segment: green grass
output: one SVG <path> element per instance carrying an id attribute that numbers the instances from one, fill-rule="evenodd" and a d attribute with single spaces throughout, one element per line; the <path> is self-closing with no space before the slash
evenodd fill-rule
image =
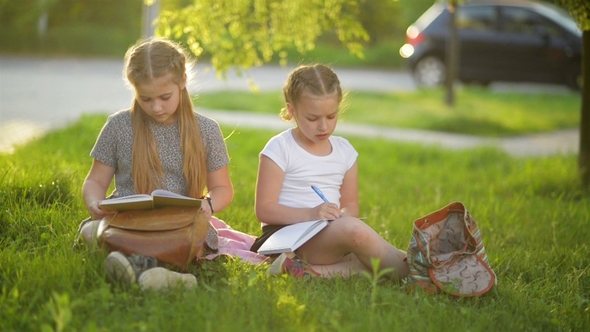
<path id="1" fill-rule="evenodd" d="M 102 263 L 105 255 L 102 251 L 72 250 L 71 246 L 79 222 L 87 216 L 80 194 L 80 187 L 91 163 L 89 151 L 107 116 L 84 116 L 79 122 L 19 148 L 12 154 L 0 155 L 0 331 L 62 330 L 67 331 L 161 331 L 184 330 L 217 331 L 582 331 L 590 329 L 590 263 L 588 241 L 590 237 L 590 193 L 580 189 L 575 156 L 514 159 L 503 153 L 489 148 L 458 152 L 416 145 L 348 137 L 359 152 L 359 187 L 361 214 L 370 218 L 366 221 L 395 246 L 406 249 L 409 243 L 413 220 L 452 201 L 463 201 L 479 224 L 492 266 L 498 276 L 498 286 L 482 298 L 456 299 L 442 295 L 429 295 L 387 282 L 380 282 L 373 288 L 371 280 L 361 276 L 345 279 L 300 281 L 288 278 L 264 276 L 265 266 L 256 267 L 238 261 L 208 262 L 192 269 L 199 281 L 199 288 L 187 292 L 143 293 L 136 287 L 129 289 L 111 288 L 105 281 Z M 258 235 L 260 230 L 253 211 L 257 155 L 269 138 L 277 132 L 238 129 L 226 140 L 232 160 L 230 172 L 236 193 L 235 202 L 218 216 L 236 229 Z M 226 135 L 234 128 L 223 128 Z"/>
<path id="2" fill-rule="evenodd" d="M 52 28 L 44 38 L 40 38 L 35 35 L 27 35 L 23 36 L 8 29 L 0 31 L 0 54 L 6 54 L 20 56 L 25 56 L 29 55 L 58 57 L 62 56 L 73 57 L 100 57 L 122 59 L 128 47 L 134 44 L 139 37 L 139 34 L 132 34 L 119 27 L 110 27 L 91 24 L 77 23 L 79 24 L 69 24 L 65 26 Z"/>
<path id="3" fill-rule="evenodd" d="M 457 89 L 455 107 L 449 107 L 444 104 L 444 90 L 420 90 L 413 92 L 403 92 L 381 93 L 351 91 L 345 103 L 345 112 L 340 119 L 345 122 L 369 124 L 404 128 L 420 129 L 494 137 L 537 133 L 569 128 L 579 127 L 581 98 L 576 93 L 552 94 L 499 93 L 484 89 L 470 88 Z M 246 110 L 259 113 L 278 114 L 283 105 L 282 92 L 265 92 L 259 93 L 236 91 L 220 91 L 222 92 L 202 93 L 196 99 L 197 107 L 228 110 Z"/>
<path id="4" fill-rule="evenodd" d="M 318 41 L 314 49 L 303 54 L 298 53 L 294 48 L 287 50 L 287 64 L 294 65 L 302 63 L 321 63 L 336 67 L 357 68 L 367 68 L 398 69 L 405 67 L 404 60 L 399 54 L 399 49 L 405 42 L 404 37 L 391 38 L 371 45 L 364 45 L 363 50 L 363 57 L 360 58 L 350 53 L 348 49 L 336 42 L 332 41 Z M 277 55 L 272 63 L 279 63 Z"/>

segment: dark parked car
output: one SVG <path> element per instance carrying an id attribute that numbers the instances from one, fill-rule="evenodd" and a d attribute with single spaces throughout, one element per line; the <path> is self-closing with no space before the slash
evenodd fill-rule
<path id="1" fill-rule="evenodd" d="M 553 83 L 566 85 L 575 90 L 581 89 L 581 66 L 582 32 L 566 11 L 549 3 L 519 0 L 507 1 L 496 0 L 494 1 L 470 1 L 459 6 L 456 11 L 456 22 L 458 41 L 458 56 L 457 71 L 458 79 L 467 84 L 474 83 L 486 85 L 494 81 Z M 406 44 L 400 49 L 400 54 L 407 59 L 416 82 L 419 86 L 436 86 L 444 83 L 446 76 L 445 53 L 448 36 L 448 21 L 450 17 L 447 4 L 438 2 L 431 7 L 412 25 L 408 28 Z"/>

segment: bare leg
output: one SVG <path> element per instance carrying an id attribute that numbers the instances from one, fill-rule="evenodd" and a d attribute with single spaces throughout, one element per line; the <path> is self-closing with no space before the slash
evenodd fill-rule
<path id="1" fill-rule="evenodd" d="M 100 220 L 93 220 L 89 222 L 88 222 L 81 227 L 80 233 L 82 236 L 85 242 L 89 248 L 93 248 L 95 243 L 96 243 L 96 238 L 98 227 L 100 223 Z"/>
<path id="2" fill-rule="evenodd" d="M 380 270 L 391 268 L 395 271 L 389 275 L 399 280 L 409 276 L 409 268 L 405 260 L 406 256 L 405 252 L 396 248 L 385 240 L 369 226 L 359 219 L 350 217 L 346 217 L 334 221 L 327 227 L 304 245 L 296 253 L 310 264 L 315 265 L 331 265 L 339 262 L 343 256 L 349 253 L 353 253 L 363 266 L 365 270 L 372 271 L 372 259 L 380 259 Z"/>
<path id="3" fill-rule="evenodd" d="M 309 265 L 312 269 L 321 274 L 321 276 L 325 278 L 342 277 L 348 277 L 357 274 L 361 271 L 365 271 L 370 272 L 358 259 L 354 254 L 348 254 L 339 261 L 333 264 L 325 265 Z"/>

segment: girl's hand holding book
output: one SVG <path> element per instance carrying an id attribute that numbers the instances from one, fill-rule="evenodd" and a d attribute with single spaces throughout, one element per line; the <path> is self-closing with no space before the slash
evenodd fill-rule
<path id="1" fill-rule="evenodd" d="M 93 220 L 98 220 L 102 219 L 107 216 L 115 213 L 115 211 L 109 211 L 101 209 L 100 205 L 101 201 L 96 201 L 94 202 L 88 206 L 88 210 Z"/>

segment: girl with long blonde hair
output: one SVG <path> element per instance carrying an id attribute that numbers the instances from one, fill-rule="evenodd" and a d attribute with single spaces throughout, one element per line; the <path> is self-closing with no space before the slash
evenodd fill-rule
<path id="1" fill-rule="evenodd" d="M 187 89 L 187 81 L 192 62 L 179 44 L 165 39 L 149 38 L 129 48 L 125 56 L 124 77 L 134 90 L 135 96 L 131 109 L 120 111 L 109 116 L 91 152 L 93 163 L 83 185 L 83 197 L 91 218 L 80 227 L 80 233 L 89 245 L 95 240 L 97 223 L 110 213 L 100 208 L 100 202 L 106 198 L 108 189 L 114 177 L 115 189 L 110 196 L 115 198 L 138 194 L 149 194 L 156 189 L 162 189 L 186 196 L 205 199 L 210 204 L 203 204 L 202 211 L 211 223 L 206 241 L 209 258 L 221 254 L 241 255 L 253 262 L 259 262 L 261 258 L 248 251 L 254 237 L 235 231 L 222 221 L 211 216 L 225 208 L 231 203 L 234 193 L 228 170 L 229 158 L 223 136 L 217 122 L 194 111 L 193 105 Z M 196 281 L 193 275 L 176 273 L 162 268 L 156 268 L 157 262 L 141 256 L 126 257 L 120 253 L 114 251 L 105 260 L 107 278 L 129 284 L 138 281 L 143 288 L 161 288 L 177 281 L 193 286 Z M 228 236 L 233 241 L 224 241 Z"/>

